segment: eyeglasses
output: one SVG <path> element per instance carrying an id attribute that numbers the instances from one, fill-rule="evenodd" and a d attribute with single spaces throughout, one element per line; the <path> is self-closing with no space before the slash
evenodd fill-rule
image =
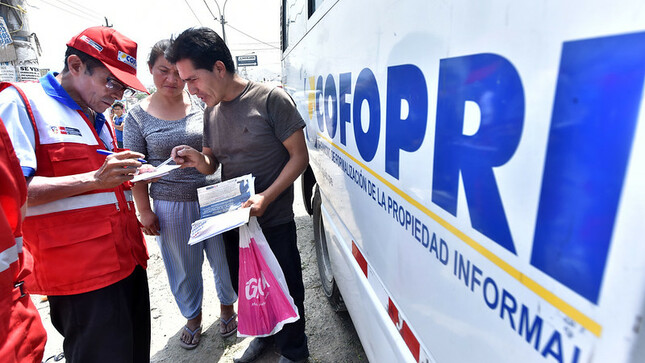
<path id="1" fill-rule="evenodd" d="M 111 77 L 106 77 L 106 83 L 105 85 L 109 90 L 117 92 L 123 91 L 123 96 L 125 97 L 129 97 L 133 96 L 136 92 L 135 90 L 124 85 L 115 79 Z"/>

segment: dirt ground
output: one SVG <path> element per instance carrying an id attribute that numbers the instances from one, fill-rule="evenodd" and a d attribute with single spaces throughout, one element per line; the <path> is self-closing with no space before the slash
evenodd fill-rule
<path id="1" fill-rule="evenodd" d="M 187 351 L 180 347 L 178 343 L 180 331 L 185 322 L 178 309 L 169 288 L 168 281 L 158 246 L 154 238 L 147 237 L 150 257 L 148 271 L 151 305 L 152 331 L 151 362 L 232 362 L 233 358 L 240 357 L 252 338 L 239 338 L 235 337 L 223 338 L 219 335 L 219 302 L 216 294 L 211 270 L 206 260 L 203 270 L 204 281 L 203 330 L 201 343 L 195 350 Z M 330 307 L 321 289 L 316 262 L 312 220 L 303 207 L 299 180 L 295 182 L 296 190 L 294 208 L 298 237 L 298 243 L 302 259 L 303 277 L 306 290 L 305 310 L 306 314 L 306 330 L 309 340 L 310 362 L 368 362 L 351 320 L 347 313 L 335 313 Z M 40 312 L 48 334 L 44 360 L 62 352 L 62 338 L 51 324 L 49 316 L 49 305 L 39 296 L 32 296 L 33 300 Z M 263 363 L 277 362 L 279 355 L 272 351 L 268 351 L 256 362 Z M 54 362 L 54 357 L 47 362 Z"/>

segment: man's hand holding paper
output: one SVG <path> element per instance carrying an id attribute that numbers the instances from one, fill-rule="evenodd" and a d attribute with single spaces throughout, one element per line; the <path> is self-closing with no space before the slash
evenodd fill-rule
<path id="1" fill-rule="evenodd" d="M 219 164 L 218 162 L 212 154 L 212 151 L 208 148 L 204 147 L 201 152 L 187 145 L 180 145 L 173 148 L 171 156 L 177 165 L 181 165 L 182 168 L 193 167 L 197 169 L 200 173 L 208 175 L 214 173 Z"/>
<path id="2" fill-rule="evenodd" d="M 199 151 L 187 145 L 180 145 L 173 148 L 171 152 L 171 156 L 177 165 L 181 165 L 183 168 L 190 167 L 197 167 L 201 158 L 203 157 Z"/>
<path id="3" fill-rule="evenodd" d="M 253 195 L 243 204 L 242 208 L 250 208 L 250 216 L 262 216 L 270 203 L 262 193 Z"/>
<path id="4" fill-rule="evenodd" d="M 191 233 L 189 244 L 194 244 L 237 227 L 248 222 L 252 208 L 243 208 L 250 201 L 257 200 L 261 201 L 264 197 L 255 198 L 254 181 L 252 175 L 247 175 L 197 189 L 200 208 L 200 212 L 201 218 L 192 224 Z"/>

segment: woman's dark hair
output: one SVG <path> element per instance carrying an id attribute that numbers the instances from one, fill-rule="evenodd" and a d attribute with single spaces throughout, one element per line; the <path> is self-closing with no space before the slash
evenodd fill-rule
<path id="1" fill-rule="evenodd" d="M 161 56 L 165 56 L 164 54 L 169 47 L 170 45 L 170 40 L 168 39 L 163 39 L 154 44 L 150 52 L 147 63 L 151 69 L 153 67 L 157 59 Z"/>
<path id="2" fill-rule="evenodd" d="M 204 69 L 211 72 L 216 61 L 222 61 L 228 73 L 235 73 L 235 68 L 229 48 L 218 34 L 211 29 L 203 27 L 201 28 L 190 28 L 181 33 L 176 39 L 172 40 L 170 46 L 166 52 L 166 58 L 169 62 L 174 63 L 184 59 L 188 59 L 192 61 L 193 65 L 196 69 Z"/>
<path id="3" fill-rule="evenodd" d="M 67 73 L 69 70 L 67 61 L 70 55 L 75 55 L 79 57 L 82 62 L 86 65 L 87 72 L 92 75 L 94 68 L 99 67 L 104 67 L 100 61 L 93 57 L 81 51 L 74 48 L 68 46 L 65 55 L 65 61 L 64 67 L 62 73 Z"/>

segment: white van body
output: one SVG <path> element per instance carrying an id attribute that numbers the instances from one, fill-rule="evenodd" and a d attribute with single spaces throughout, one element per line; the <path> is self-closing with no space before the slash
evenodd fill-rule
<path id="1" fill-rule="evenodd" d="M 370 362 L 549 362 L 570 363 L 645 362 L 645 191 L 645 104 L 642 99 L 645 74 L 645 2 L 641 0 L 492 1 L 390 0 L 283 0 L 283 85 L 294 99 L 305 122 L 311 169 L 304 177 L 305 195 L 320 231 L 316 241 L 325 260 L 328 294 L 347 307 Z"/>

